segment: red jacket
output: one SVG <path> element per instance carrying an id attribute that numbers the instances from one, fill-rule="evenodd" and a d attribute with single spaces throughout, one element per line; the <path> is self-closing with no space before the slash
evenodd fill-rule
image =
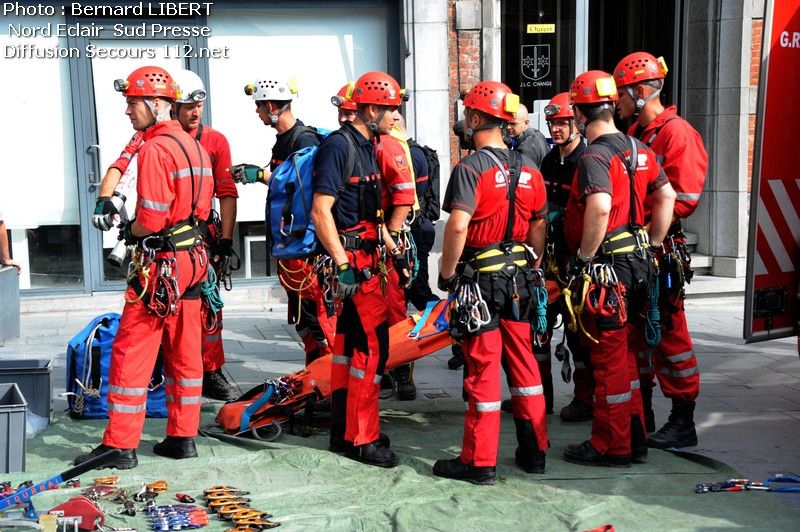
<path id="1" fill-rule="evenodd" d="M 228 197 L 238 198 L 238 192 L 230 172 L 232 162 L 229 144 L 225 136 L 218 131 L 203 124 L 199 141 L 210 157 L 214 181 L 214 194 L 217 198 Z M 118 159 L 111 164 L 108 168 L 115 168 L 124 174 L 133 156 L 140 148 L 144 140 L 143 132 L 136 132 L 125 147 Z M 193 138 L 197 137 L 197 128 L 187 133 Z"/>
<path id="2" fill-rule="evenodd" d="M 602 135 L 588 146 L 579 159 L 565 214 L 565 236 L 568 246 L 573 253 L 578 251 L 582 237 L 587 196 L 596 193 L 608 193 L 612 202 L 606 230 L 606 236 L 628 225 L 633 210 L 635 224 L 643 225 L 645 219 L 644 204 L 645 197 L 668 182 L 666 177 L 656 161 L 656 155 L 639 142 L 637 148 L 637 165 L 635 175 L 635 202 L 632 210 L 630 194 L 630 179 L 625 164 L 604 142 L 612 143 L 626 158 L 630 158 L 631 148 L 627 137 L 621 133 Z"/>
<path id="3" fill-rule="evenodd" d="M 208 154 L 196 141 L 185 132 L 177 121 L 171 120 L 155 124 L 144 132 L 144 142 L 138 152 L 138 167 L 136 220 L 146 229 L 157 233 L 189 218 L 194 203 L 194 215 L 201 220 L 206 220 L 210 212 L 213 193 L 213 182 L 211 166 Z M 168 134 L 176 138 L 186 150 L 186 154 L 174 140 L 166 136 Z"/>
<path id="4" fill-rule="evenodd" d="M 405 151 L 399 140 L 389 135 L 380 135 L 380 142 L 376 144 L 376 152 L 378 165 L 382 178 L 381 188 L 382 208 L 388 212 L 394 206 L 409 206 L 415 203 L 415 187 L 412 168 Z"/>
<path id="5" fill-rule="evenodd" d="M 674 215 L 680 218 L 686 218 L 694 212 L 698 205 L 705 181 L 708 164 L 708 157 L 699 133 L 685 120 L 677 115 L 677 108 L 673 105 L 668 107 L 643 129 L 635 122 L 629 130 L 629 134 L 638 138 L 655 152 L 661 165 L 677 195 L 674 211 Z M 646 202 L 647 219 L 650 215 L 650 200 Z"/>

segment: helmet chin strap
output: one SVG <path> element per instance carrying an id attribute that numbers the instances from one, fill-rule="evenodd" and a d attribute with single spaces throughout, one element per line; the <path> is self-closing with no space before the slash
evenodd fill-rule
<path id="1" fill-rule="evenodd" d="M 585 132 L 588 125 L 599 117 L 602 111 L 611 108 L 607 103 L 602 104 L 591 111 L 591 116 L 583 115 L 587 117 L 585 122 L 578 122 L 576 119 L 576 126 L 580 134 L 585 136 Z"/>
<path id="2" fill-rule="evenodd" d="M 276 127 L 281 115 L 283 114 L 290 104 L 288 103 L 284 105 L 274 114 L 267 111 L 268 116 L 269 116 L 272 127 Z"/>
<path id="3" fill-rule="evenodd" d="M 372 132 L 373 136 L 379 136 L 378 126 L 383 119 L 387 111 L 388 108 L 382 107 L 375 120 L 371 122 L 361 111 L 356 111 L 357 116 L 367 125 L 368 129 Z"/>
<path id="4" fill-rule="evenodd" d="M 144 101 L 154 118 L 156 123 L 167 121 L 172 119 L 171 115 L 171 111 L 172 107 L 171 104 L 167 104 L 165 109 L 160 113 L 159 113 L 154 101 L 150 98 L 144 98 Z"/>
<path id="5" fill-rule="evenodd" d="M 661 88 L 657 89 L 651 94 L 643 99 L 637 97 L 636 93 L 632 86 L 626 86 L 626 90 L 631 98 L 636 104 L 636 114 L 638 115 L 643 107 L 659 95 L 662 89 Z"/>
<path id="6" fill-rule="evenodd" d="M 471 140 L 475 133 L 483 130 L 487 130 L 495 128 L 500 128 L 502 131 L 505 127 L 505 122 L 490 124 L 486 123 L 476 128 L 465 128 L 464 133 L 465 139 Z"/>

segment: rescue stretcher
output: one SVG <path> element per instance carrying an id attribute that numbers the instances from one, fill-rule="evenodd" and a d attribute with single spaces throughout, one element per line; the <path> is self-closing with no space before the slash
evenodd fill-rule
<path id="1" fill-rule="evenodd" d="M 229 434 L 240 436 L 251 435 L 259 439 L 257 430 L 273 425 L 280 434 L 279 424 L 288 420 L 296 413 L 303 409 L 309 400 L 319 401 L 330 396 L 331 392 L 330 382 L 332 355 L 326 355 L 314 361 L 302 370 L 274 379 L 268 379 L 262 384 L 246 392 L 236 400 L 223 405 L 216 418 L 216 422 Z M 451 299 L 430 302 L 424 312 L 415 314 L 389 328 L 390 353 L 386 366 L 388 370 L 414 361 L 450 345 L 451 341 L 448 331 Z"/>

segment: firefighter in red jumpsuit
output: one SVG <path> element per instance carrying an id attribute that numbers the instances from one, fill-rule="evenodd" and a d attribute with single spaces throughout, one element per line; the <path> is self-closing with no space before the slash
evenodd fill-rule
<path id="1" fill-rule="evenodd" d="M 503 141 L 502 130 L 506 123 L 514 118 L 520 100 L 506 85 L 493 81 L 481 81 L 464 96 L 464 124 L 467 136 L 472 138 L 476 151 L 463 159 L 453 169 L 443 202 L 443 209 L 451 213 L 445 228 L 442 260 L 438 284 L 440 289 L 454 294 L 456 305 L 451 314 L 451 335 L 460 340 L 465 360 L 464 392 L 467 404 L 461 454 L 456 458 L 436 460 L 433 475 L 482 484 L 493 484 L 496 477 L 501 409 L 501 367 L 505 369 L 512 397 L 512 406 L 518 445 L 515 458 L 517 465 L 529 473 L 543 473 L 545 466 L 545 451 L 548 446 L 543 389 L 536 361 L 531 354 L 531 320 L 534 314 L 532 291 L 534 275 L 544 248 L 547 210 L 544 184 L 535 163 L 520 153 L 508 150 Z M 476 309 L 481 316 L 480 322 L 474 320 Z"/>
<path id="2" fill-rule="evenodd" d="M 208 259 L 199 224 L 209 216 L 213 191 L 211 162 L 205 149 L 185 132 L 178 121 L 170 119 L 170 108 L 177 96 L 177 86 L 167 72 L 158 66 L 137 68 L 126 80 L 115 80 L 115 88 L 126 97 L 128 115 L 135 130 L 144 132 L 144 142 L 138 153 L 137 205 L 135 217 L 120 233 L 127 243 L 136 246 L 136 275 L 131 276 L 119 329 L 112 348 L 108 395 L 109 421 L 101 444 L 90 452 L 75 459 L 76 465 L 115 447 L 123 452 L 106 467 L 133 468 L 139 463 L 136 456 L 144 422 L 147 391 L 160 346 L 163 350 L 168 416 L 165 439 L 153 447 L 154 454 L 178 459 L 198 456 L 193 439 L 198 432 L 203 370 L 201 356 L 200 284 L 207 278 Z"/>
<path id="3" fill-rule="evenodd" d="M 207 91 L 198 75 L 188 70 L 177 70 L 174 79 L 181 91 L 172 109 L 174 116 L 188 134 L 197 140 L 210 156 L 213 172 L 214 194 L 219 202 L 219 223 L 215 213 L 208 222 L 209 231 L 205 239 L 211 251 L 211 258 L 219 284 L 229 275 L 233 262 L 232 240 L 236 219 L 238 193 L 230 171 L 231 158 L 228 140 L 221 132 L 201 123 Z M 202 301 L 203 339 L 202 347 L 203 359 L 203 396 L 224 401 L 237 397 L 237 390 L 227 380 L 222 372 L 225 360 L 222 336 L 222 311 L 212 312 L 204 297 Z M 118 212 L 112 200 L 112 195 L 137 154 L 143 142 L 143 132 L 136 132 L 117 159 L 110 166 L 101 183 L 93 223 L 99 229 L 108 230 L 111 225 L 108 221 Z"/>
<path id="4" fill-rule="evenodd" d="M 568 92 L 562 92 L 553 97 L 543 111 L 553 142 L 553 148 L 544 158 L 540 166 L 548 198 L 548 235 L 543 267 L 549 281 L 562 285 L 567 273 L 570 254 L 564 238 L 564 215 L 577 165 L 586 148 L 586 144 L 576 127 Z M 592 418 L 592 382 L 588 348 L 580 343 L 578 335 L 564 327 L 565 339 L 574 363 L 574 399 L 560 411 L 560 418 L 566 421 L 586 421 Z M 548 306 L 548 323 L 550 330 L 543 345 L 533 347 L 545 388 L 545 395 L 548 413 L 552 412 L 553 390 L 550 358 L 551 354 L 550 338 L 558 313 L 562 312 L 561 300 Z M 556 347 L 556 356 L 569 356 L 565 353 L 559 355 L 560 347 Z"/>
<path id="5" fill-rule="evenodd" d="M 351 99 L 356 105 L 356 118 L 322 140 L 315 162 L 312 216 L 320 241 L 335 264 L 334 286 L 343 307 L 337 321 L 331 377 L 331 451 L 346 452 L 350 458 L 371 465 L 394 468 L 398 458 L 388 447 L 388 441 L 379 431 L 378 387 L 388 356 L 388 325 L 389 313 L 382 286 L 386 282 L 384 261 L 390 256 L 396 270 L 408 269 L 402 261 L 402 254 L 389 235 L 390 230 L 399 230 L 414 200 L 414 188 L 406 189 L 380 173 L 375 150 L 378 136 L 388 135 L 395 121 L 394 114 L 404 100 L 399 85 L 390 75 L 380 72 L 367 72 L 356 81 Z M 391 206 L 393 212 L 388 220 L 384 220 L 383 212 Z"/>
<path id="6" fill-rule="evenodd" d="M 678 116 L 674 104 L 665 108 L 659 99 L 667 69 L 662 57 L 658 59 L 646 52 L 635 52 L 621 60 L 614 72 L 619 94 L 618 111 L 623 120 L 636 119 L 627 133 L 637 138 L 655 152 L 677 196 L 671 226 L 657 257 L 660 268 L 660 307 L 663 323 L 661 344 L 652 349 L 639 349 L 639 362 L 646 426 L 648 433 L 655 431 L 655 421 L 651 405 L 655 376 L 664 395 L 672 401 L 672 411 L 666 424 L 648 437 L 648 446 L 656 448 L 685 447 L 697 444 L 694 416 L 695 403 L 699 393 L 700 375 L 685 316 L 683 279 L 691 280 L 690 258 L 680 220 L 695 212 L 702 193 L 708 164 L 708 158 L 700 135 L 686 120 Z"/>
<path id="7" fill-rule="evenodd" d="M 594 414 L 590 439 L 578 444 L 568 445 L 564 451 L 565 460 L 583 465 L 629 467 L 631 461 L 644 462 L 647 453 L 636 359 L 628 329 L 629 321 L 633 322 L 644 307 L 648 287 L 653 273 L 647 233 L 643 227 L 645 196 L 650 196 L 653 202 L 649 241 L 659 246 L 669 225 L 675 195 L 653 152 L 637 141 L 618 131 L 614 125 L 613 117 L 617 91 L 611 75 L 601 71 L 589 71 L 578 76 L 571 85 L 570 96 L 576 123 L 589 144 L 578 163 L 565 215 L 565 235 L 568 246 L 575 254 L 568 288 L 564 292 L 566 305 L 574 307 L 586 340 L 591 342 L 590 360 L 594 377 Z"/>

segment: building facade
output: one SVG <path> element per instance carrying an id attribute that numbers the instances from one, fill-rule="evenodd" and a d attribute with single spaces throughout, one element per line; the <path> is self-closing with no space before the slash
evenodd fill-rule
<path id="1" fill-rule="evenodd" d="M 763 0 L 675 0 L 654 2 L 639 0 L 373 0 L 365 1 L 215 1 L 207 14 L 152 18 L 86 16 L 56 9 L 51 16 L 0 15 L 0 48 L 6 52 L 2 67 L 6 79 L 26 80 L 24 91 L 15 83 L 0 84 L 0 95 L 7 104 L 8 153 L 0 163 L 0 198 L 10 231 L 13 255 L 25 265 L 21 288 L 28 293 L 120 291 L 126 271 L 108 266 L 104 259 L 117 235 L 95 231 L 90 222 L 98 181 L 132 134 L 121 97 L 111 84 L 144 63 L 195 70 L 205 81 L 209 92 L 205 121 L 229 137 L 234 163 L 267 164 L 275 132 L 258 121 L 252 101 L 241 91 L 244 85 L 264 76 L 289 76 L 297 78 L 301 95 L 292 108 L 305 123 L 333 129 L 337 118 L 329 98 L 346 82 L 369 70 L 387 70 L 413 92 L 405 110 L 410 134 L 439 152 L 445 187 L 449 168 L 460 155 L 450 128 L 458 116 L 458 93 L 481 79 L 501 79 L 519 93 L 538 124 L 541 102 L 566 89 L 573 76 L 591 67 L 609 70 L 630 50 L 643 49 L 665 57 L 670 68 L 665 96 L 702 133 L 710 156 L 709 175 L 699 209 L 686 225 L 696 237 L 697 264 L 718 276 L 744 276 L 751 144 L 757 87 L 757 71 Z M 241 283 L 263 283 L 268 270 L 263 224 L 266 187 L 241 185 L 235 247 L 244 263 L 237 275 Z M 209 35 L 186 36 L 142 35 L 153 24 L 208 28 Z M 17 28 L 58 26 L 90 28 L 78 35 L 18 35 Z M 59 58 L 29 57 L 30 46 L 58 51 Z"/>

